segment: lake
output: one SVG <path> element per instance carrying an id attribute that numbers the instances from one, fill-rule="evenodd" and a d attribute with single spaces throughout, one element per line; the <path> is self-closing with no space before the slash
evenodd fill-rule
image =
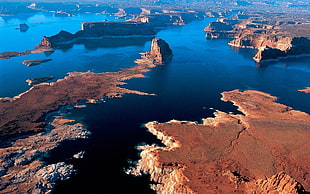
<path id="1" fill-rule="evenodd" d="M 253 89 L 262 91 L 278 97 L 278 102 L 291 106 L 295 109 L 310 113 L 310 95 L 296 91 L 310 85 L 310 57 L 289 58 L 274 62 L 257 65 L 252 59 L 255 50 L 249 49 L 236 49 L 226 45 L 230 40 L 224 39 L 207 40 L 202 29 L 217 18 L 206 18 L 200 21 L 195 21 L 185 26 L 179 26 L 168 28 L 159 32 L 156 37 L 164 39 L 170 46 L 174 55 L 172 60 L 169 64 L 157 67 L 145 74 L 146 78 L 140 78 L 127 81 L 128 85 L 122 86 L 127 88 L 156 94 L 156 96 L 125 95 L 121 98 L 106 99 L 105 103 L 93 104 L 81 109 L 67 109 L 62 112 L 66 117 L 74 119 L 85 124 L 92 133 L 89 139 L 70 141 L 65 142 L 49 154 L 44 160 L 48 163 L 63 161 L 74 164 L 77 173 L 72 178 L 57 185 L 55 193 L 152 193 L 148 186 L 149 182 L 147 177 L 133 177 L 125 174 L 124 170 L 133 162 L 139 159 L 135 146 L 145 143 L 160 143 L 155 137 L 148 133 L 142 124 L 151 121 L 166 122 L 173 119 L 195 121 L 200 122 L 202 118 L 213 116 L 212 108 L 224 111 L 238 113 L 237 109 L 230 103 L 220 101 L 220 92 L 238 89 L 244 90 Z M 106 41 L 76 44 L 71 47 L 57 50 L 47 57 L 44 53 L 21 56 L 7 60 L 0 60 L 0 97 L 12 97 L 29 89 L 25 79 L 54 75 L 56 79 L 63 78 L 67 72 L 76 71 L 89 71 L 98 72 L 117 71 L 122 68 L 134 66 L 134 60 L 139 57 L 139 53 L 150 50 L 151 39 L 146 38 L 142 40 L 128 39 L 118 39 Z M 39 43 L 43 35 L 49 36 L 57 33 L 62 29 L 73 33 L 79 30 L 81 22 L 90 21 L 115 20 L 110 16 L 86 14 L 73 17 L 56 17 L 47 13 L 39 13 L 25 20 L 17 19 L 0 20 L 0 52 L 29 50 Z M 20 61 L 38 58 L 49 58 L 53 60 L 37 66 L 29 67 L 23 65 Z M 19 23 L 27 23 L 30 27 L 27 32 L 20 32 L 15 29 Z M 78 160 L 72 159 L 72 155 L 82 150 L 86 151 L 84 158 Z"/>

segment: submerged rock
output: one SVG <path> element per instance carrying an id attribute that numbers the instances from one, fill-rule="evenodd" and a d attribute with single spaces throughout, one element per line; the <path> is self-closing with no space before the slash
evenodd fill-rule
<path id="1" fill-rule="evenodd" d="M 23 23 L 19 24 L 19 29 L 21 32 L 25 32 L 28 31 L 29 27 L 26 23 Z"/>

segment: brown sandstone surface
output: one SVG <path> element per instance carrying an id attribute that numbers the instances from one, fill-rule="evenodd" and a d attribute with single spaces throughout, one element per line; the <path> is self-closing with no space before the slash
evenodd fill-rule
<path id="1" fill-rule="evenodd" d="M 257 91 L 243 91 L 235 90 L 228 92 L 223 92 L 222 100 L 233 102 L 244 114 L 233 114 L 217 111 L 214 118 L 204 118 L 202 124 L 184 121 L 172 121 L 165 123 L 149 122 L 146 126 L 148 130 L 162 140 L 166 147 L 152 146 L 140 146 L 142 159 L 138 163 L 136 169 L 130 169 L 128 173 L 137 174 L 146 173 L 151 175 L 151 179 L 155 182 L 151 187 L 160 193 L 170 192 L 193 193 L 299 193 L 304 192 L 302 184 L 306 190 L 310 190 L 310 151 L 309 147 L 310 135 L 310 116 L 303 112 L 295 110 L 285 105 L 274 102 L 277 98 L 265 93 Z"/>

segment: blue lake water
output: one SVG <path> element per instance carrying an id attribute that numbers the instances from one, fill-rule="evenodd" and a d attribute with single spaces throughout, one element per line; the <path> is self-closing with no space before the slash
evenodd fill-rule
<path id="1" fill-rule="evenodd" d="M 126 95 L 122 98 L 107 99 L 105 103 L 88 105 L 87 108 L 69 110 L 64 113 L 67 117 L 76 119 L 84 123 L 93 134 L 90 139 L 64 142 L 61 146 L 50 153 L 50 157 L 46 158 L 47 162 L 65 161 L 74 164 L 78 172 L 70 180 L 60 183 L 56 188 L 55 193 L 151 193 L 146 177 L 137 178 L 129 176 L 123 173 L 123 168 L 128 166 L 127 159 L 138 160 L 135 146 L 142 142 L 150 143 L 157 142 L 153 136 L 147 133 L 141 124 L 154 120 L 165 122 L 173 119 L 198 121 L 202 118 L 212 116 L 213 111 L 208 108 L 213 108 L 229 112 L 237 112 L 236 108 L 230 103 L 220 101 L 220 92 L 236 89 L 254 89 L 269 93 L 278 97 L 278 101 L 299 110 L 310 113 L 310 95 L 296 91 L 310 85 L 310 57 L 305 57 L 284 59 L 277 62 L 268 63 L 258 66 L 252 59 L 254 52 L 250 49 L 237 49 L 229 47 L 225 39 L 205 40 L 203 28 L 216 18 L 207 18 L 201 21 L 196 21 L 184 26 L 169 28 L 158 33 L 155 37 L 162 38 L 168 42 L 174 54 L 172 61 L 166 65 L 157 67 L 145 74 L 146 78 L 133 79 L 128 81 L 126 88 L 157 94 L 153 96 Z M 68 49 L 58 50 L 49 56 L 42 54 L 27 55 L 6 60 L 0 60 L 0 97 L 14 96 L 28 89 L 25 80 L 29 78 L 53 75 L 58 79 L 64 77 L 69 71 L 85 71 L 90 70 L 96 72 L 117 71 L 121 68 L 133 66 L 133 61 L 139 57 L 139 53 L 149 50 L 150 40 L 139 41 L 131 40 L 116 40 L 108 43 L 104 42 L 99 45 L 93 44 L 77 44 Z M 22 21 L 12 20 L 4 22 L 0 19 L 0 51 L 15 50 L 20 51 L 32 48 L 39 43 L 43 35 L 52 35 L 63 29 L 73 32 L 78 31 L 81 21 L 102 21 L 106 16 L 85 15 L 69 18 L 56 18 L 51 15 L 43 13 L 32 17 L 26 21 L 31 27 L 28 32 L 22 33 L 14 29 Z M 37 66 L 27 67 L 20 63 L 23 59 L 50 58 L 54 60 Z M 85 158 L 79 160 L 69 159 L 80 150 L 86 150 Z M 41 18 L 44 23 L 36 24 Z"/>

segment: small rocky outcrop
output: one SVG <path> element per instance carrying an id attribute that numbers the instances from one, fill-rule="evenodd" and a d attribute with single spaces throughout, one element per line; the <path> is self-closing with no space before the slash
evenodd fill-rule
<path id="1" fill-rule="evenodd" d="M 80 151 L 82 152 L 79 152 L 73 155 L 73 158 L 78 159 L 82 159 L 84 157 L 85 151 Z"/>
<path id="2" fill-rule="evenodd" d="M 28 79 L 25 81 L 27 82 L 29 86 L 33 86 L 33 85 L 41 83 L 54 79 L 54 76 L 47 76 L 45 77 L 34 78 Z"/>
<path id="3" fill-rule="evenodd" d="M 51 59 L 35 59 L 33 60 L 23 60 L 22 63 L 23 64 L 29 67 L 32 66 L 39 65 L 39 64 L 47 62 L 53 60 Z"/>
<path id="4" fill-rule="evenodd" d="M 153 60 L 154 64 L 165 64 L 169 63 L 172 58 L 173 54 L 167 42 L 166 43 L 163 39 L 155 38 L 152 40 L 151 47 L 151 51 L 145 53 L 144 57 L 148 58 Z"/>

